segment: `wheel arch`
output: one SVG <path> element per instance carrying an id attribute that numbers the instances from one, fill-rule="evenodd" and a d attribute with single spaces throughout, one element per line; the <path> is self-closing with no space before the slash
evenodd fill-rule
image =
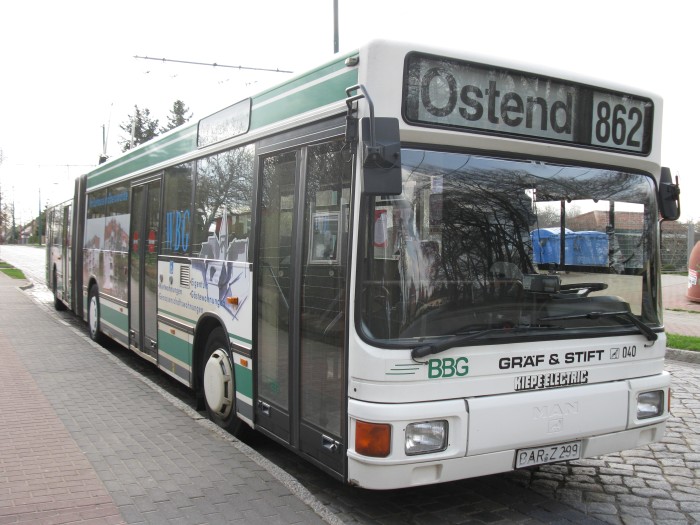
<path id="1" fill-rule="evenodd" d="M 209 335 L 217 328 L 221 328 L 226 335 L 226 339 L 228 342 L 228 334 L 223 320 L 215 314 L 207 313 L 202 316 L 196 324 L 193 341 L 192 368 L 192 386 L 195 391 L 199 391 L 201 386 L 201 380 L 203 371 L 204 363 L 202 363 L 202 356 L 204 352 Z M 228 344 L 229 355 L 231 351 L 230 344 Z"/>
<path id="2" fill-rule="evenodd" d="M 99 295 L 99 286 L 97 282 L 97 280 L 95 276 L 90 276 L 88 280 L 88 281 L 86 289 L 86 297 L 89 296 L 90 291 L 94 285 L 95 287 L 96 285 Z"/>

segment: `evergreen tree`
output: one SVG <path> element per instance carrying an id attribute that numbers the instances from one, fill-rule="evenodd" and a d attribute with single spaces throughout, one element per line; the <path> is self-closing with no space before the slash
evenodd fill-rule
<path id="1" fill-rule="evenodd" d="M 119 143 L 122 147 L 122 151 L 124 152 L 150 140 L 159 134 L 158 127 L 159 121 L 150 117 L 150 110 L 146 109 L 140 110 L 137 105 L 134 105 L 134 115 L 129 115 L 127 120 L 120 125 L 120 128 L 126 133 L 128 138 L 123 137 Z"/>
<path id="2" fill-rule="evenodd" d="M 173 103 L 173 107 L 170 109 L 170 113 L 167 118 L 168 121 L 166 126 L 161 128 L 161 133 L 164 133 L 177 127 L 187 122 L 192 118 L 192 114 L 184 102 L 178 99 Z"/>

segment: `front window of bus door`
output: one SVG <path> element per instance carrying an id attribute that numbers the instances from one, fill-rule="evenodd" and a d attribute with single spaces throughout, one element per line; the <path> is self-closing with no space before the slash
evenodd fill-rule
<path id="1" fill-rule="evenodd" d="M 263 168 L 260 213 L 263 218 L 260 230 L 259 258 L 260 262 L 258 304 L 258 346 L 261 363 L 258 368 L 259 394 L 286 410 L 289 405 L 289 350 L 291 273 L 292 241 L 296 163 L 296 152 L 290 152 L 263 159 Z"/>
<path id="2" fill-rule="evenodd" d="M 345 298 L 347 247 L 351 169 L 351 164 L 343 158 L 342 151 L 343 142 L 334 142 L 309 147 L 306 173 L 303 245 L 301 337 L 300 345 L 302 398 L 301 403 L 302 418 L 336 436 L 341 436 L 342 378 L 342 353 L 345 337 Z"/>
<path id="3" fill-rule="evenodd" d="M 630 316 L 653 326 L 659 324 L 654 287 L 656 272 L 653 250 L 656 229 L 653 181 L 646 175 L 610 170 L 408 149 L 403 151 L 403 192 L 400 196 L 370 197 L 366 202 L 364 255 L 362 265 L 361 330 L 366 338 L 384 343 L 417 344 L 420 339 L 472 334 L 477 343 L 501 338 L 538 337 L 558 331 L 573 338 L 587 332 L 624 330 L 640 332 Z M 589 316 L 589 312 L 605 312 L 600 316 Z"/>

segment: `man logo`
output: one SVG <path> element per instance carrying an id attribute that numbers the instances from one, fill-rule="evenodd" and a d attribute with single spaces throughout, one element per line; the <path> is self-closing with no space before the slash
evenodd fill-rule
<path id="1" fill-rule="evenodd" d="M 555 418 L 557 419 L 553 419 L 548 422 L 548 433 L 558 433 L 562 431 L 563 430 L 564 420 L 563 418 Z"/>
<path id="2" fill-rule="evenodd" d="M 533 420 L 547 419 L 550 420 L 558 419 L 562 419 L 566 416 L 579 414 L 579 407 L 578 402 L 574 402 L 558 403 L 536 407 L 533 407 Z"/>

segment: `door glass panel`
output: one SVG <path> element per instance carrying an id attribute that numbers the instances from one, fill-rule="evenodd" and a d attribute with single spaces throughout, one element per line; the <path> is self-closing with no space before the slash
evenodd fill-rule
<path id="1" fill-rule="evenodd" d="M 259 389 L 260 396 L 286 410 L 289 406 L 289 342 L 292 238 L 293 212 L 296 164 L 296 152 L 291 152 L 263 159 L 260 246 L 260 271 L 258 293 L 258 335 L 260 362 L 258 369 Z"/>
<path id="2" fill-rule="evenodd" d="M 156 352 L 156 347 L 150 343 L 157 341 L 157 268 L 159 229 L 160 209 L 160 195 L 161 183 L 159 181 L 148 184 L 148 198 L 146 218 L 146 225 L 147 239 L 144 248 L 144 299 L 143 303 L 144 313 L 145 351 L 155 356 Z"/>
<path id="3" fill-rule="evenodd" d="M 301 362 L 301 418 L 336 436 L 341 436 L 343 377 L 344 314 L 347 248 L 351 170 L 351 164 L 343 159 L 341 153 L 342 142 L 335 142 L 308 147 L 304 217 L 302 269 L 300 358 Z"/>
<path id="4" fill-rule="evenodd" d="M 129 309 L 130 329 L 133 335 L 130 339 L 131 344 L 139 348 L 140 320 L 140 259 L 140 251 L 143 220 L 143 206 L 145 186 L 133 187 L 131 231 L 130 236 L 131 241 L 130 268 L 130 305 Z"/>
<path id="5" fill-rule="evenodd" d="M 65 238 L 63 242 L 63 258 L 64 264 L 63 275 L 63 279 L 59 287 L 63 289 L 63 298 L 67 301 L 71 301 L 71 293 L 72 289 L 71 284 L 72 280 L 71 267 L 71 253 L 72 231 L 71 224 L 72 208 L 70 205 L 65 207 L 64 212 L 64 220 L 65 228 L 63 228 L 63 234 Z"/>

